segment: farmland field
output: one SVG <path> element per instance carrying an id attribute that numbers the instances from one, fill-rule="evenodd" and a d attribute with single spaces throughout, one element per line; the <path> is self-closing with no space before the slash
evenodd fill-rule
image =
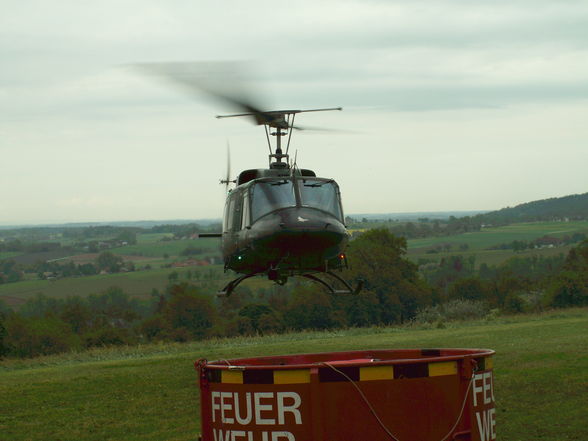
<path id="1" fill-rule="evenodd" d="M 15 252 L 0 252 L 0 260 L 13 258 L 14 257 L 19 255 L 21 253 Z"/>
<path id="2" fill-rule="evenodd" d="M 586 423 L 588 385 L 588 308 L 533 315 L 497 318 L 491 321 L 450 323 L 443 330 L 412 327 L 355 329 L 326 332 L 315 332 L 173 344 L 103 349 L 28 360 L 6 360 L 0 363 L 0 393 L 3 398 L 0 411 L 0 431 L 3 441 L 31 440 L 194 440 L 199 430 L 199 398 L 193 362 L 202 357 L 210 360 L 294 353 L 335 351 L 374 348 L 486 347 L 496 350 L 494 366 L 498 440 L 525 441 L 543 439 L 563 441 L 588 439 L 588 427 Z"/>
<path id="3" fill-rule="evenodd" d="M 408 240 L 408 257 L 415 261 L 421 258 L 438 260 L 443 257 L 459 254 L 466 256 L 476 255 L 476 264 L 484 263 L 495 265 L 500 263 L 511 257 L 535 255 L 550 256 L 561 254 L 567 254 L 571 246 L 537 249 L 528 249 L 516 253 L 509 249 L 503 250 L 488 250 L 489 247 L 512 242 L 513 240 L 530 241 L 547 235 L 557 237 L 579 233 L 588 234 L 588 221 L 576 221 L 572 222 L 544 222 L 515 224 L 502 227 L 493 227 L 485 228 L 481 231 L 450 236 Z M 444 244 L 452 244 L 452 250 L 432 254 L 426 252 L 429 248 Z M 461 250 L 459 245 L 467 245 L 467 250 Z"/>
<path id="4" fill-rule="evenodd" d="M 206 276 L 198 278 L 214 282 L 220 287 L 232 274 L 222 275 L 222 266 L 214 265 L 207 267 L 173 268 L 159 268 L 175 261 L 189 258 L 220 257 L 218 239 L 211 238 L 176 240 L 161 240 L 171 235 L 162 233 L 137 234 L 137 244 L 107 250 L 133 262 L 139 270 L 149 264 L 152 269 L 132 272 L 60 279 L 51 281 L 38 279 L 35 273 L 26 274 L 25 280 L 19 282 L 0 284 L 0 299 L 5 301 L 8 305 L 17 307 L 30 298 L 40 293 L 53 297 L 82 296 L 103 291 L 113 286 L 117 286 L 133 297 L 148 297 L 153 289 L 161 290 L 166 286 L 169 274 L 174 271 L 179 272 L 180 280 L 187 271 L 197 272 Z M 438 260 L 444 257 L 459 254 L 465 257 L 476 256 L 476 267 L 483 263 L 496 266 L 510 258 L 536 255 L 547 256 L 566 255 L 573 245 L 539 249 L 527 249 L 516 253 L 511 250 L 487 250 L 488 247 L 518 240 L 532 240 L 547 235 L 559 237 L 577 232 L 588 234 L 588 221 L 576 222 L 545 222 L 518 224 L 502 227 L 486 228 L 479 232 L 450 236 L 412 240 L 408 241 L 408 257 L 416 263 L 419 259 Z M 94 261 L 98 254 L 80 254 L 70 258 L 77 264 Z M 433 254 L 427 253 L 430 248 L 441 244 L 452 244 L 451 249 Z M 257 278 L 243 284 L 244 287 L 257 288 L 268 284 L 262 280 Z M 202 253 L 186 256 L 179 256 L 188 247 L 201 249 Z M 467 245 L 467 249 L 460 249 L 460 245 Z"/>
<path id="5" fill-rule="evenodd" d="M 162 238 L 170 235 L 160 234 L 142 234 L 137 237 L 138 240 L 136 245 L 130 245 L 109 250 L 115 254 L 124 255 L 154 257 L 161 257 L 165 254 L 172 256 L 177 256 L 188 247 L 192 247 L 202 249 L 204 255 L 219 255 L 220 239 L 211 238 L 161 241 Z"/>
<path id="6" fill-rule="evenodd" d="M 211 265 L 204 267 L 172 268 L 112 274 L 67 278 L 50 281 L 46 280 L 34 280 L 9 283 L 0 285 L 0 299 L 4 300 L 10 306 L 19 306 L 27 300 L 39 294 L 43 294 L 50 297 L 63 298 L 76 295 L 83 296 L 102 292 L 113 286 L 119 287 L 126 293 L 133 297 L 148 298 L 153 289 L 162 290 L 167 285 L 169 274 L 176 271 L 181 281 L 187 271 L 198 272 L 206 276 L 206 281 L 217 281 L 219 285 L 225 279 L 222 269 L 222 265 Z M 190 282 L 198 284 L 198 279 Z"/>

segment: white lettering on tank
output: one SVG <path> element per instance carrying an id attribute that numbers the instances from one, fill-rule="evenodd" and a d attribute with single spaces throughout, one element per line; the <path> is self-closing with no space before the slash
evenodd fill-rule
<path id="1" fill-rule="evenodd" d="M 488 393 L 488 392 L 492 392 L 492 385 L 491 372 L 486 372 L 488 373 L 484 373 L 483 383 L 484 395 L 484 404 L 490 404 L 492 401 L 492 393 Z"/>
<path id="2" fill-rule="evenodd" d="M 220 410 L 220 405 L 216 403 L 215 399 L 220 397 L 220 392 L 215 392 L 212 392 L 211 402 L 212 406 L 212 422 L 215 422 L 216 418 L 215 414 L 215 410 Z"/>
<path id="3" fill-rule="evenodd" d="M 478 429 L 481 441 L 488 441 L 496 439 L 496 434 L 495 427 L 496 423 L 495 418 L 495 410 L 496 409 L 492 408 L 485 411 L 480 412 L 476 412 L 476 417 Z"/>
<path id="4" fill-rule="evenodd" d="M 277 395 L 278 424 L 282 425 L 285 424 L 285 413 L 288 412 L 293 413 L 296 424 L 302 424 L 301 415 L 300 411 L 298 409 L 301 404 L 301 399 L 299 394 L 294 392 L 278 392 Z M 287 405 L 284 403 L 286 399 L 293 399 L 293 404 Z"/>
<path id="5" fill-rule="evenodd" d="M 222 423 L 227 424 L 233 424 L 234 422 L 234 418 L 225 416 L 225 411 L 229 412 L 230 411 L 231 411 L 233 407 L 231 403 L 225 403 L 225 398 L 229 399 L 229 401 L 232 396 L 232 392 L 221 392 L 221 400 L 220 398 L 221 406 L 221 419 Z"/>
<path id="6" fill-rule="evenodd" d="M 261 404 L 261 399 L 273 399 L 275 393 L 271 392 L 255 392 L 254 395 L 255 421 L 257 425 L 275 425 L 275 418 L 262 418 L 261 413 L 265 411 L 267 412 L 271 412 L 273 407 L 272 404 Z"/>
<path id="7" fill-rule="evenodd" d="M 244 431 L 232 431 L 231 436 L 231 441 L 241 441 L 239 440 L 235 439 L 238 437 L 243 437 L 243 439 L 246 435 L 246 432 Z M 242 441 L 245 441 L 244 438 Z"/>
<path id="8" fill-rule="evenodd" d="M 249 392 L 245 393 L 245 397 L 246 405 L 245 403 L 246 411 L 245 418 L 242 417 L 241 412 L 241 407 L 239 399 L 239 393 L 235 392 L 234 395 L 234 399 L 235 417 L 238 424 L 242 425 L 246 425 L 250 423 L 253 417 L 251 401 L 251 393 Z"/>
<path id="9" fill-rule="evenodd" d="M 275 431 L 277 432 L 272 432 L 272 436 L 271 441 L 280 441 L 280 439 L 285 439 L 288 441 L 295 441 L 295 438 L 293 434 L 289 432 L 283 431 Z"/>
<path id="10" fill-rule="evenodd" d="M 214 441 L 230 441 L 231 439 L 231 431 L 224 432 L 224 436 L 223 437 L 223 432 L 220 428 L 218 431 L 218 438 L 217 435 L 217 431 L 213 430 Z"/>
<path id="11" fill-rule="evenodd" d="M 494 396 L 493 383 L 493 379 L 492 372 L 484 372 L 486 373 L 476 374 L 474 380 L 472 384 L 473 392 L 473 403 L 474 407 L 478 407 L 478 394 L 482 394 L 483 404 L 489 404 L 495 401 Z"/>

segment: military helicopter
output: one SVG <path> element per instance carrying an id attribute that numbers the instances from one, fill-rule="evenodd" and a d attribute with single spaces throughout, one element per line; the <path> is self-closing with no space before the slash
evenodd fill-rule
<path id="1" fill-rule="evenodd" d="M 206 87 L 192 79 L 184 65 L 158 65 L 156 70 L 180 84 L 198 88 L 238 108 L 244 112 L 226 115 L 218 115 L 217 118 L 248 117 L 257 125 L 263 125 L 269 150 L 269 168 L 243 170 L 234 181 L 230 179 L 230 165 L 225 179 L 220 182 L 228 186 L 221 233 L 200 233 L 200 237 L 220 237 L 225 272 L 230 269 L 241 275 L 227 283 L 217 295 L 229 296 L 241 282 L 254 276 L 265 276 L 283 286 L 289 277 L 301 276 L 320 284 L 333 294 L 346 293 L 358 293 L 362 288 L 362 281 L 354 288 L 334 271 L 348 267 L 345 251 L 350 236 L 345 226 L 339 186 L 333 179 L 318 177 L 314 171 L 298 167 L 295 161 L 290 163 L 288 153 L 293 130 L 305 130 L 293 123 L 299 113 L 343 110 L 339 107 L 299 110 L 285 110 L 263 111 L 249 100 Z M 332 281 L 342 285 L 344 289 L 334 289 Z M 270 137 L 275 138 L 273 149 Z M 230 183 L 236 186 L 229 190 Z"/>

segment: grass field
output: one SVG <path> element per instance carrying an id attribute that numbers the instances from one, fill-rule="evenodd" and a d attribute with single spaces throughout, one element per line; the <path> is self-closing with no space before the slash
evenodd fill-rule
<path id="1" fill-rule="evenodd" d="M 142 440 L 195 440 L 199 427 L 199 396 L 193 362 L 203 356 L 209 360 L 291 353 L 335 351 L 372 348 L 485 347 L 497 350 L 494 365 L 498 439 L 504 441 L 557 440 L 588 440 L 587 416 L 588 412 L 588 308 L 545 313 L 541 315 L 498 318 L 493 321 L 450 324 L 445 329 L 393 328 L 378 328 L 295 334 L 166 345 L 105 349 L 25 361 L 9 360 L 0 363 L 0 393 L 2 397 L 0 413 L 0 432 L 2 441 L 25 440 Z"/>

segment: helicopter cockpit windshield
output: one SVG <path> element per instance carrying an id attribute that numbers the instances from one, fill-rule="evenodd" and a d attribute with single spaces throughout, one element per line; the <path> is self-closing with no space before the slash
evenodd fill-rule
<path id="1" fill-rule="evenodd" d="M 253 186 L 251 191 L 252 201 L 251 208 L 252 220 L 255 221 L 266 214 L 281 208 L 292 207 L 296 207 L 296 199 L 292 180 L 286 179 L 282 179 L 263 182 L 258 182 Z"/>
<path id="2" fill-rule="evenodd" d="M 301 203 L 302 207 L 310 207 L 320 209 L 333 215 L 338 219 L 342 218 L 337 186 L 333 180 L 303 179 L 297 180 Z"/>
<path id="3" fill-rule="evenodd" d="M 299 206 L 319 209 L 327 212 L 341 220 L 342 215 L 337 184 L 332 180 L 327 180 L 314 178 L 310 179 L 296 179 L 297 188 L 294 187 L 294 181 L 290 178 L 256 182 L 251 189 L 251 217 L 253 222 L 268 213 L 283 208 Z"/>

